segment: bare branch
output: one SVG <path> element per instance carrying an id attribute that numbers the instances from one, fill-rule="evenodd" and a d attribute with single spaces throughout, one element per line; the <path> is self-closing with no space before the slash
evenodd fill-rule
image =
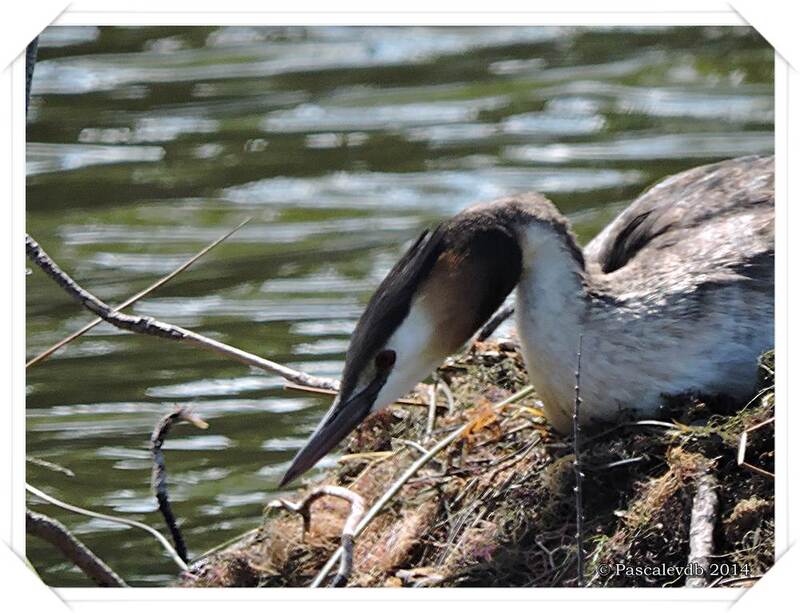
<path id="1" fill-rule="evenodd" d="M 72 562 L 89 578 L 101 587 L 127 587 L 126 583 L 106 564 L 95 554 L 79 540 L 62 524 L 56 520 L 41 514 L 26 510 L 26 532 L 42 539 L 60 550 L 65 557 Z"/>
<path id="2" fill-rule="evenodd" d="M 686 581 L 686 587 L 706 587 L 708 582 L 706 577 L 710 561 L 713 556 L 713 532 L 717 515 L 718 497 L 716 490 L 718 483 L 713 473 L 706 471 L 698 478 L 697 491 L 693 500 L 690 528 L 689 543 L 690 550 L 688 560 L 690 569 L 696 566 L 703 571 L 688 575 Z"/>
<path id="3" fill-rule="evenodd" d="M 116 312 L 128 307 L 170 281 L 182 272 L 249 222 L 252 218 L 248 218 L 222 236 L 205 247 L 174 270 L 150 285 L 114 308 Z M 26 363 L 26 369 L 43 361 L 64 346 L 92 329 L 104 320 L 99 316 L 75 332 L 69 335 L 36 356 Z"/>
<path id="4" fill-rule="evenodd" d="M 31 236 L 26 234 L 26 249 L 28 257 L 71 296 L 100 318 L 118 328 L 134 332 L 182 342 L 220 354 L 250 366 L 278 375 L 291 382 L 300 385 L 323 388 L 334 390 L 338 389 L 338 382 L 309 375 L 263 358 L 183 328 L 148 317 L 135 316 L 124 314 L 106 304 L 80 286 L 55 263 Z"/>
<path id="5" fill-rule="evenodd" d="M 311 504 L 320 497 L 327 495 L 338 497 L 347 500 L 351 506 L 351 511 L 344 525 L 341 538 L 342 555 L 338 572 L 332 582 L 332 587 L 344 587 L 349 579 L 353 565 L 353 554 L 354 540 L 356 529 L 364 514 L 365 500 L 358 494 L 346 488 L 334 486 L 320 486 L 307 495 L 300 503 L 293 503 L 284 499 L 280 499 L 270 504 L 274 507 L 279 506 L 300 514 L 303 519 L 303 535 L 309 530 L 311 521 L 310 510 Z"/>
<path id="6" fill-rule="evenodd" d="M 168 493 L 166 477 L 166 465 L 162 447 L 165 439 L 174 424 L 181 421 L 190 423 L 202 429 L 206 429 L 209 425 L 197 416 L 189 408 L 178 408 L 163 416 L 157 423 L 151 437 L 151 451 L 154 463 L 152 477 L 152 485 L 155 492 L 159 508 L 171 533 L 176 550 L 183 561 L 188 563 L 188 555 L 186 545 L 170 504 Z"/>

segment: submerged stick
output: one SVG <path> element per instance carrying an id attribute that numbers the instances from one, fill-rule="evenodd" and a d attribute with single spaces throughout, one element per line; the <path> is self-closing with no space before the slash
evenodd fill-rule
<path id="1" fill-rule="evenodd" d="M 116 311 L 127 308 L 173 279 L 178 275 L 249 222 L 253 218 L 247 218 L 237 226 L 209 244 L 174 270 L 161 278 L 144 289 L 113 308 Z M 36 356 L 26 363 L 26 368 L 33 366 L 46 359 L 61 348 L 92 329 L 104 321 L 102 317 L 98 317 L 75 332 L 64 338 Z"/>
<path id="2" fill-rule="evenodd" d="M 575 459 L 574 464 L 575 483 L 576 523 L 577 567 L 577 587 L 584 587 L 585 583 L 584 556 L 584 530 L 583 526 L 584 520 L 582 502 L 582 481 L 584 476 L 580 456 L 580 437 L 579 412 L 581 403 L 580 388 L 582 341 L 582 334 L 579 338 L 577 354 L 577 364 L 575 374 L 575 389 L 573 419 L 573 442 Z"/>
<path id="3" fill-rule="evenodd" d="M 101 513 L 70 504 L 49 495 L 30 484 L 26 483 L 25 487 L 28 492 L 38 498 L 65 510 L 82 515 L 125 525 L 143 530 L 152 535 L 162 546 L 181 570 L 186 571 L 188 567 L 165 537 L 155 529 L 143 523 L 133 520 Z"/>
<path id="4" fill-rule="evenodd" d="M 56 547 L 68 560 L 72 562 L 90 579 L 100 587 L 127 587 L 125 581 L 120 577 L 101 559 L 72 534 L 64 525 L 52 518 L 26 509 L 26 532 L 38 537 Z"/>
<path id="5" fill-rule="evenodd" d="M 347 488 L 335 486 L 320 486 L 307 495 L 301 502 L 297 503 L 282 499 L 273 502 L 270 506 L 279 506 L 300 514 L 303 519 L 303 534 L 305 535 L 310 529 L 311 518 L 310 507 L 315 500 L 326 495 L 338 497 L 346 500 L 350 503 L 351 509 L 342 531 L 341 546 L 342 554 L 339 569 L 331 584 L 334 587 L 345 587 L 352 572 L 354 540 L 357 527 L 364 514 L 365 503 L 363 497 Z"/>
<path id="6" fill-rule="evenodd" d="M 713 553 L 713 537 L 714 525 L 717 517 L 718 497 L 716 490 L 718 483 L 716 478 L 711 472 L 705 471 L 698 480 L 697 491 L 693 500 L 690 526 L 688 563 L 691 569 L 696 565 L 702 571 L 687 576 L 685 587 L 706 587 L 708 583 L 706 576 Z"/>
<path id="7" fill-rule="evenodd" d="M 185 343 L 226 356 L 239 362 L 280 376 L 289 381 L 301 385 L 338 390 L 338 382 L 309 375 L 263 358 L 175 325 L 159 321 L 151 317 L 134 316 L 122 313 L 106 304 L 76 283 L 71 277 L 62 270 L 30 235 L 26 234 L 26 251 L 29 258 L 71 296 L 89 310 L 105 321 L 120 329 Z"/>
<path id="8" fill-rule="evenodd" d="M 400 490 L 417 471 L 445 448 L 463 436 L 472 426 L 471 420 L 458 428 L 442 439 L 425 454 L 412 463 L 408 468 L 371 507 L 355 529 L 352 537 L 357 538 L 384 507 Z M 343 548 L 339 547 L 329 559 L 311 583 L 310 587 L 319 587 L 333 567 L 343 554 Z M 498 410 L 509 404 L 516 402 L 531 394 L 535 390 L 531 385 L 526 387 L 493 406 L 493 410 Z"/>
<path id="9" fill-rule="evenodd" d="M 163 450 L 163 444 L 167 435 L 175 423 L 182 421 L 192 424 L 199 428 L 204 429 L 208 427 L 207 423 L 195 415 L 187 408 L 178 408 L 163 416 L 157 423 L 151 437 L 151 451 L 154 463 L 152 475 L 152 486 L 156 494 L 158 505 L 172 536 L 177 553 L 184 562 L 188 563 L 188 555 L 186 545 L 169 501 L 166 477 L 166 467 Z"/>

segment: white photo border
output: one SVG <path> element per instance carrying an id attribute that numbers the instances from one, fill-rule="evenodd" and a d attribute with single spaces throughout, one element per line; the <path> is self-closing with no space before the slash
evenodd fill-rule
<path id="1" fill-rule="evenodd" d="M 562 2 L 563 12 L 503 10 L 508 5 L 527 8 L 522 2 L 494 2 L 497 11 L 452 12 L 448 9 L 426 10 L 435 3 L 408 1 L 402 5 L 423 10 L 370 11 L 348 10 L 333 12 L 324 2 L 294 1 L 295 12 L 253 10 L 254 2 L 229 2 L 225 11 L 217 9 L 218 2 L 195 2 L 191 5 L 167 0 L 160 2 L 140 2 L 133 11 L 128 3 L 88 2 L 75 2 L 52 23 L 62 25 L 413 25 L 749 25 L 742 16 L 724 2 L 654 2 L 645 11 L 635 2 L 611 2 L 609 11 L 587 2 Z M 572 588 L 452 588 L 398 591 L 380 588 L 345 590 L 207 588 L 195 590 L 176 588 L 133 588 L 125 590 L 100 590 L 96 588 L 57 588 L 52 591 L 75 611 L 95 610 L 110 603 L 121 610 L 140 610 L 144 601 L 170 602 L 170 609 L 210 610 L 225 601 L 235 601 L 242 610 L 263 609 L 263 601 L 325 601 L 326 605 L 353 611 L 354 603 L 385 607 L 412 601 L 456 601 L 467 607 L 485 607 L 486 601 L 519 602 L 542 601 L 594 601 L 593 607 L 619 611 L 622 603 L 648 602 L 648 606 L 701 603 L 704 610 L 728 608 L 748 590 L 743 588 L 698 590 L 607 588 L 595 590 Z M 11 395 L 6 432 L 7 449 L 12 454 L 0 488 L 9 493 L 10 506 L 0 512 L 2 535 L 19 556 L 24 556 L 25 404 L 25 302 L 25 257 L 21 238 L 25 228 L 25 169 L 24 54 L 1 74 L 0 109 L 8 134 L 0 166 L 7 173 L 12 210 L 2 246 L 7 264 L 2 273 L 13 296 L 4 319 L 10 326 L 2 365 Z M 797 536 L 797 513 L 788 504 L 797 500 L 798 488 L 789 482 L 790 464 L 797 475 L 799 453 L 790 454 L 788 401 L 795 384 L 788 376 L 790 338 L 789 303 L 797 305 L 797 289 L 789 283 L 790 256 L 797 256 L 790 239 L 792 216 L 788 206 L 789 194 L 798 194 L 797 175 L 791 177 L 789 160 L 797 160 L 797 114 L 790 118 L 790 100 L 800 101 L 800 74 L 776 53 L 775 66 L 776 249 L 776 457 L 783 461 L 776 463 L 776 559 L 786 552 Z M 758 583 L 742 604 L 757 604 Z M 368 2 L 339 2 L 339 6 L 370 7 Z M 30 602 L 30 591 L 20 595 Z M 800 58 L 789 58 L 798 67 Z"/>

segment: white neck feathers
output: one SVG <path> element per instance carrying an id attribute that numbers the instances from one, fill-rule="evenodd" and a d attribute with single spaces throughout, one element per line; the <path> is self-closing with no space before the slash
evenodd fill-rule
<path id="1" fill-rule="evenodd" d="M 565 403 L 565 394 L 573 388 L 578 344 L 584 325 L 588 308 L 588 300 L 584 286 L 584 271 L 563 236 L 548 225 L 535 223 L 520 231 L 520 243 L 523 253 L 523 270 L 517 290 L 517 321 L 519 336 L 530 379 L 545 404 L 549 420 L 560 430 L 568 427 L 571 407 Z"/>

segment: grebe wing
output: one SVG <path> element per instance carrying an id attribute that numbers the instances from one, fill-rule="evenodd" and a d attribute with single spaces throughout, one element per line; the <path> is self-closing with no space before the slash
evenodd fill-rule
<path id="1" fill-rule="evenodd" d="M 675 264 L 695 277 L 699 274 L 723 278 L 725 274 L 750 269 L 746 276 L 755 280 L 769 276 L 765 266 L 771 268 L 774 248 L 774 156 L 747 156 L 690 169 L 663 180 L 642 194 L 587 245 L 584 251 L 588 264 L 599 267 L 602 273 L 611 274 L 626 268 L 638 268 L 653 280 L 657 274 L 676 275 Z"/>

